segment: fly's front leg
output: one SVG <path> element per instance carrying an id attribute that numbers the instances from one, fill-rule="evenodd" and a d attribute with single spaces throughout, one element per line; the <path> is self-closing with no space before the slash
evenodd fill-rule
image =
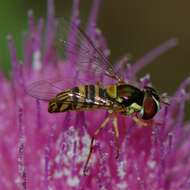
<path id="1" fill-rule="evenodd" d="M 88 155 L 84 166 L 83 173 L 86 177 L 86 173 L 88 168 L 88 164 L 92 154 L 93 150 L 93 144 L 96 137 L 100 132 L 103 128 L 105 128 L 108 123 L 110 119 L 111 115 L 108 115 L 103 122 L 95 132 L 91 139 L 91 141 Z"/>
<path id="2" fill-rule="evenodd" d="M 144 127 L 148 127 L 152 125 L 153 124 L 155 124 L 160 125 L 161 123 L 154 122 L 152 119 L 148 120 L 144 120 L 137 117 L 138 116 L 133 116 L 133 121 L 139 126 Z"/>
<path id="3" fill-rule="evenodd" d="M 162 126 L 163 124 L 164 123 L 154 121 L 153 119 L 147 120 L 143 120 L 139 118 L 136 116 L 134 116 L 133 119 L 135 123 L 139 126 L 144 127 L 148 127 L 154 125 Z"/>
<path id="4" fill-rule="evenodd" d="M 139 119 L 136 115 L 135 117 L 134 115 L 133 120 L 138 126 L 147 127 L 148 126 L 147 122 L 146 122 L 141 119 Z"/>
<path id="5" fill-rule="evenodd" d="M 119 135 L 118 124 L 118 120 L 116 114 L 113 119 L 113 124 L 114 134 L 114 138 L 116 149 L 116 159 L 120 158 L 119 157 Z"/>

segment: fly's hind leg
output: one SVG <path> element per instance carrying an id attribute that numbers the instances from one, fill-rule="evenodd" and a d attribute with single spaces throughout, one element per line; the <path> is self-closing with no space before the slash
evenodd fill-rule
<path id="1" fill-rule="evenodd" d="M 92 135 L 90 146 L 89 151 L 84 167 L 83 171 L 83 175 L 86 176 L 86 173 L 88 168 L 88 164 L 92 155 L 93 149 L 93 144 L 96 137 L 100 132 L 103 128 L 105 128 L 108 123 L 110 119 L 111 115 L 109 114 L 98 128 L 94 133 L 93 137 Z"/>
<path id="2" fill-rule="evenodd" d="M 119 134 L 118 125 L 118 121 L 117 116 L 114 116 L 113 121 L 114 136 L 114 138 L 116 149 L 116 159 L 120 158 L 119 157 L 119 151 L 120 153 L 119 148 Z"/>

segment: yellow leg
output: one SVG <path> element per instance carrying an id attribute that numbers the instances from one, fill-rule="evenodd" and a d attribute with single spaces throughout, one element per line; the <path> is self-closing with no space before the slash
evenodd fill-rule
<path id="1" fill-rule="evenodd" d="M 152 124 L 157 125 L 163 125 L 163 123 L 159 122 L 155 122 L 153 119 L 149 120 L 144 120 L 137 118 L 139 117 L 134 116 L 133 119 L 135 123 L 139 126 L 144 127 L 148 127 L 154 125 Z"/>
<path id="2" fill-rule="evenodd" d="M 113 121 L 114 136 L 116 149 L 116 159 L 120 158 L 119 157 L 119 135 L 118 124 L 118 120 L 116 116 L 114 116 Z"/>
<path id="3" fill-rule="evenodd" d="M 91 139 L 90 147 L 87 159 L 86 160 L 83 171 L 83 175 L 86 176 L 86 173 L 88 168 L 88 164 L 92 154 L 93 150 L 93 145 L 95 138 L 105 126 L 106 126 L 110 119 L 110 115 L 108 115 L 103 122 L 95 132 Z"/>
<path id="4" fill-rule="evenodd" d="M 133 119 L 136 124 L 140 126 L 145 127 L 149 126 L 147 121 L 145 121 L 136 117 L 135 115 L 133 118 Z"/>

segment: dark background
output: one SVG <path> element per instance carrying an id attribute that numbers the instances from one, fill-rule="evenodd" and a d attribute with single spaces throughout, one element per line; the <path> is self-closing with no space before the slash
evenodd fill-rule
<path id="1" fill-rule="evenodd" d="M 190 1 L 168 0 L 158 0 L 160 1 L 144 0 L 141 1 L 137 0 L 102 0 L 99 17 L 98 24 L 106 37 L 109 47 L 111 50 L 111 59 L 113 62 L 119 59 L 124 53 L 130 53 L 133 61 L 137 60 L 147 52 L 153 48 L 156 47 L 170 38 L 175 37 L 179 39 L 179 45 L 157 59 L 140 73 L 141 76 L 146 73 L 151 73 L 153 84 L 160 92 L 167 92 L 170 94 L 174 93 L 180 82 L 190 75 L 190 50 L 189 46 L 190 42 L 190 25 L 189 21 L 190 15 Z M 27 12 L 29 9 L 33 9 L 35 14 L 35 18 L 44 17 L 46 16 L 47 0 L 6 0 L 5 2 L 1 2 L 0 11 L 0 61 L 3 68 L 8 74 L 10 70 L 10 62 L 6 40 L 6 36 L 8 33 L 12 33 L 14 37 L 18 51 L 18 55 L 21 60 L 22 54 L 21 48 L 22 46 L 22 33 L 27 30 Z M 71 10 L 72 0 L 55 0 L 56 16 L 63 16 L 68 18 Z M 80 12 L 84 22 L 87 20 L 92 1 L 88 0 L 81 0 L 81 5 Z"/>

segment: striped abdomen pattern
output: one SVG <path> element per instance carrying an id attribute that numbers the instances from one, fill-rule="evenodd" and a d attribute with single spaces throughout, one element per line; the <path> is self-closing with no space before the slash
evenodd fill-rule
<path id="1" fill-rule="evenodd" d="M 67 90 L 64 91 L 58 94 L 57 95 L 56 97 L 49 101 L 49 105 L 48 110 L 50 112 L 63 112 L 71 110 L 82 110 L 86 109 L 102 107 L 106 106 L 107 103 L 106 98 L 107 100 L 107 95 L 106 90 L 101 87 L 97 85 L 85 85 L 83 86 L 75 87 L 71 89 Z"/>

